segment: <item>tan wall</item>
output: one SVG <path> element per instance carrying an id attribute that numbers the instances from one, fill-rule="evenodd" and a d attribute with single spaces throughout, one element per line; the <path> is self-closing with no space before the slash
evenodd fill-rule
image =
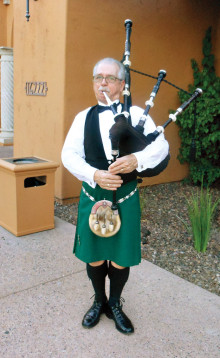
<path id="1" fill-rule="evenodd" d="M 60 153 L 65 137 L 75 115 L 88 106 L 95 104 L 92 88 L 91 76 L 93 65 L 102 57 L 114 57 L 120 60 L 123 56 L 125 39 L 124 20 L 130 18 L 133 22 L 131 41 L 131 54 L 132 68 L 154 75 L 161 69 L 167 70 L 167 80 L 187 89 L 189 83 L 193 82 L 190 59 L 195 58 L 199 63 L 202 58 L 202 40 L 209 25 L 213 25 L 213 43 L 218 71 L 220 71 L 219 47 L 217 43 L 219 4 L 217 0 L 212 1 L 212 5 L 205 0 L 157 0 L 142 1 L 138 0 L 120 0 L 120 9 L 115 1 L 90 0 L 78 1 L 67 0 L 63 1 L 43 0 L 36 2 L 30 0 L 30 23 L 25 20 L 25 3 L 15 2 L 14 14 L 15 22 L 14 28 L 15 60 L 15 156 L 36 155 L 60 162 Z M 167 128 L 166 136 L 170 144 L 172 158 L 168 168 L 160 176 L 144 180 L 146 184 L 181 180 L 187 173 L 187 166 L 181 166 L 176 158 L 180 142 L 177 125 L 172 124 Z M 163 83 L 155 101 L 155 106 L 150 112 L 156 123 L 161 124 L 167 120 L 169 109 L 175 109 L 179 106 L 177 90 Z M 79 193 L 80 183 L 61 166 L 56 173 L 56 197 L 61 198 L 76 197 Z M 150 94 L 155 83 L 154 80 L 132 73 L 132 89 L 133 103 L 143 107 Z M 48 81 L 48 93 L 46 97 L 27 97 L 24 90 L 25 81 Z"/>
<path id="2" fill-rule="evenodd" d="M 7 9 L 5 5 L 4 6 L 2 1 L 0 1 L 0 46 L 6 46 L 7 42 Z"/>
<path id="3" fill-rule="evenodd" d="M 15 134 L 14 141 L 14 154 L 16 157 L 33 155 L 60 162 L 60 154 L 63 143 L 64 103 L 65 63 L 66 15 L 66 1 L 42 0 L 40 1 L 30 1 L 30 20 L 28 23 L 25 18 L 26 8 L 26 2 L 15 2 L 14 11 L 14 16 L 15 20 L 14 27 L 14 76 L 15 112 L 14 129 Z M 27 96 L 25 90 L 25 82 L 42 81 L 47 82 L 48 91 L 46 97 L 34 96 Z M 61 170 L 56 173 L 56 196 L 61 197 L 61 180 L 62 172 Z"/>
<path id="4" fill-rule="evenodd" d="M 0 46 L 11 47 L 13 47 L 13 0 L 11 0 L 11 1 L 10 5 L 4 5 L 2 0 L 0 0 Z"/>

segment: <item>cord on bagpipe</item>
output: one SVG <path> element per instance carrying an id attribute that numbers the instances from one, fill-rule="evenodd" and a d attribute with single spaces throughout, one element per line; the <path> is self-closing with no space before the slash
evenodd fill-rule
<path id="1" fill-rule="evenodd" d="M 178 90 L 182 91 L 187 94 L 190 95 L 191 95 L 193 94 L 185 90 L 170 82 L 166 80 L 164 80 L 162 81 L 173 87 L 177 89 Z M 131 71 L 135 73 L 137 73 L 141 75 L 146 76 L 150 78 L 157 79 L 157 77 L 149 74 L 144 73 L 140 71 L 138 71 L 134 69 L 130 68 L 130 72 Z"/>

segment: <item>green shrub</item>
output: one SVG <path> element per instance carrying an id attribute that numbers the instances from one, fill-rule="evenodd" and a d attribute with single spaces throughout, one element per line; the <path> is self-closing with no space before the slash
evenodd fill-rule
<path id="1" fill-rule="evenodd" d="M 204 57 L 202 61 L 202 70 L 200 70 L 197 62 L 193 59 L 191 61 L 193 71 L 194 83 L 189 85 L 189 90 L 192 94 L 198 86 L 203 90 L 203 94 L 180 115 L 177 118 L 176 122 L 180 129 L 179 133 L 181 140 L 181 145 L 178 157 L 180 163 L 188 163 L 190 172 L 188 180 L 194 184 L 200 184 L 203 177 L 204 186 L 209 186 L 217 180 L 220 176 L 219 158 L 220 144 L 220 77 L 216 76 L 214 65 L 214 56 L 211 52 L 212 47 L 211 38 L 211 27 L 209 27 L 203 41 L 203 53 Z M 194 131 L 194 110 L 196 114 L 195 137 L 196 155 L 193 161 L 190 154 L 192 139 L 192 135 Z M 189 96 L 180 90 L 179 95 L 181 103 L 187 100 Z"/>

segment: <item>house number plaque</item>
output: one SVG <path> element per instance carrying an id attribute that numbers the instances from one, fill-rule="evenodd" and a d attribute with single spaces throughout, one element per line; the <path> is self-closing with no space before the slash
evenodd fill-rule
<path id="1" fill-rule="evenodd" d="M 26 89 L 26 95 L 33 96 L 46 96 L 48 91 L 47 82 L 26 82 L 25 91 Z"/>

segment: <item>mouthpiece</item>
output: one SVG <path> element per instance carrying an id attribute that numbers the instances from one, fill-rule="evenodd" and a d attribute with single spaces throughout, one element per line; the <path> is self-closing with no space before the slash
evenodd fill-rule
<path id="1" fill-rule="evenodd" d="M 112 105 L 112 102 L 105 91 L 102 91 L 106 99 L 107 103 L 109 106 Z"/>

